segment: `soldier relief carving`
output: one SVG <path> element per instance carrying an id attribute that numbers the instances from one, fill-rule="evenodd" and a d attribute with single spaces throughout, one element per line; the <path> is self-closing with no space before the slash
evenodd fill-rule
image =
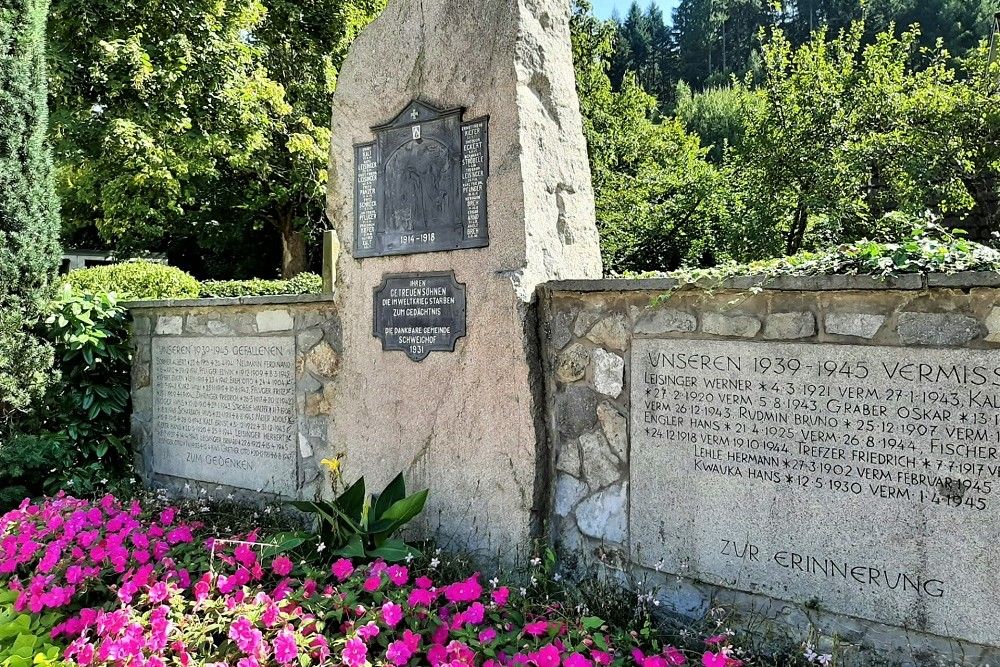
<path id="1" fill-rule="evenodd" d="M 461 108 L 444 111 L 414 100 L 390 122 L 372 129 L 376 140 L 355 146 L 355 223 L 354 256 L 358 258 L 483 247 L 489 244 L 486 210 L 486 181 L 488 174 L 488 116 L 463 122 Z"/>

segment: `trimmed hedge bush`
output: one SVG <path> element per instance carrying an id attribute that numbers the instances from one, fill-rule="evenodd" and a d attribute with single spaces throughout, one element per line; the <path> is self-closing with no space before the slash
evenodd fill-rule
<path id="1" fill-rule="evenodd" d="M 64 280 L 78 291 L 97 293 L 115 292 L 120 300 L 129 299 L 145 300 L 197 298 L 199 294 L 199 283 L 194 277 L 178 268 L 150 262 L 136 261 L 77 270 L 70 272 Z"/>
<path id="2" fill-rule="evenodd" d="M 219 281 L 208 280 L 201 283 L 201 297 L 205 298 L 218 297 L 218 298 L 294 294 L 304 294 L 319 293 L 322 289 L 322 279 L 320 275 L 309 273 L 302 273 L 289 280 L 265 280 L 261 279 L 245 280 Z"/>

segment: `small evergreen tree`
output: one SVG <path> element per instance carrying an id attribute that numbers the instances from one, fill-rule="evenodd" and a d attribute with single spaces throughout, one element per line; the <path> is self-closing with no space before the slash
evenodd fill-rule
<path id="1" fill-rule="evenodd" d="M 15 412 L 25 409 L 44 387 L 51 361 L 51 351 L 27 331 L 27 326 L 37 314 L 38 304 L 51 284 L 59 258 L 58 243 L 58 206 L 55 198 L 52 164 L 46 137 L 48 123 L 46 74 L 44 44 L 48 0 L 6 0 L 0 8 L 0 430 Z"/>

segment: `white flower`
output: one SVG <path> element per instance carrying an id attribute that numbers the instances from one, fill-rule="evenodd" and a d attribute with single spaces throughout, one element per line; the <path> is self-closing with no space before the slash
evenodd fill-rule
<path id="1" fill-rule="evenodd" d="M 832 654 L 824 654 L 817 657 L 818 662 L 825 667 L 829 666 L 832 662 L 833 658 Z"/>
<path id="2" fill-rule="evenodd" d="M 437 556 L 441 555 L 442 551 L 441 548 L 437 548 L 435 551 L 435 556 Z"/>
<path id="3" fill-rule="evenodd" d="M 521 587 L 520 589 L 519 587 L 519 592 L 522 597 L 527 595 L 527 589 L 523 587 Z"/>
<path id="4" fill-rule="evenodd" d="M 538 567 L 541 563 L 541 558 L 537 557 L 533 557 L 530 562 L 533 567 Z"/>
<path id="5" fill-rule="evenodd" d="M 537 585 L 537 581 L 536 577 L 532 576 L 530 582 L 530 586 L 533 587 Z"/>
<path id="6" fill-rule="evenodd" d="M 815 652 L 812 645 L 810 644 L 806 646 L 803 656 L 806 660 L 811 663 L 815 661 L 818 656 Z"/>
<path id="7" fill-rule="evenodd" d="M 553 580 L 557 582 L 561 580 L 561 575 L 557 572 L 553 574 Z"/>
<path id="8" fill-rule="evenodd" d="M 407 564 L 411 563 L 414 559 L 414 556 L 412 552 L 407 552 L 407 553 L 404 560 Z"/>
<path id="9" fill-rule="evenodd" d="M 320 542 L 317 546 L 316 550 L 317 552 L 321 552 L 325 550 L 326 549 L 326 545 L 324 543 Z"/>
<path id="10" fill-rule="evenodd" d="M 435 557 L 436 558 L 432 558 L 429 564 L 430 569 L 434 569 L 438 567 L 440 565 L 440 561 L 439 559 Z"/>
<path id="11" fill-rule="evenodd" d="M 108 479 L 106 478 L 104 478 L 100 480 L 100 482 L 102 485 L 106 485 L 108 483 Z"/>
<path id="12" fill-rule="evenodd" d="M 91 107 L 91 111 L 93 115 L 100 115 L 104 112 L 106 107 L 100 103 L 96 103 Z"/>
<path id="13" fill-rule="evenodd" d="M 499 583 L 499 578 L 495 577 L 491 579 L 490 578 L 489 582 L 492 588 L 497 588 Z"/>

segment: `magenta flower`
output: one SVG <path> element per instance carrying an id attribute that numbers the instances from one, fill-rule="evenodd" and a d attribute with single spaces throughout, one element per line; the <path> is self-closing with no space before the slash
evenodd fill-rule
<path id="1" fill-rule="evenodd" d="M 561 663 L 561 658 L 559 649 L 552 644 L 548 644 L 529 656 L 532 662 L 538 667 L 558 667 Z"/>
<path id="2" fill-rule="evenodd" d="M 673 646 L 668 646 L 664 649 L 663 653 L 668 665 L 684 665 L 687 661 L 687 660 L 683 653 Z"/>
<path id="3" fill-rule="evenodd" d="M 392 583 L 398 587 L 406 585 L 409 580 L 409 574 L 408 570 L 405 566 L 393 565 L 387 568 L 386 573 Z"/>
<path id="4" fill-rule="evenodd" d="M 348 578 L 353 573 L 354 569 L 352 562 L 345 558 L 341 558 L 332 565 L 332 574 L 341 582 Z"/>
<path id="5" fill-rule="evenodd" d="M 489 644 L 493 642 L 497 637 L 497 633 L 495 629 L 491 628 L 488 628 L 481 631 L 478 636 L 478 639 L 481 644 Z"/>
<path id="6" fill-rule="evenodd" d="M 363 585 L 363 589 L 367 592 L 372 592 L 377 591 L 381 584 L 381 579 L 380 575 L 372 574 L 365 581 Z"/>
<path id="7" fill-rule="evenodd" d="M 383 621 L 390 627 L 394 627 L 402 621 L 403 616 L 402 607 L 390 601 L 386 601 L 381 608 L 381 613 Z"/>
<path id="8" fill-rule="evenodd" d="M 374 621 L 372 621 L 362 626 L 357 629 L 357 633 L 359 637 L 366 642 L 372 639 L 380 634 L 380 629 Z"/>
<path id="9" fill-rule="evenodd" d="M 445 597 L 451 602 L 471 602 L 479 599 L 482 593 L 482 588 L 478 581 L 478 572 L 467 579 L 450 585 L 445 588 Z"/>
<path id="10" fill-rule="evenodd" d="M 702 657 L 702 663 L 703 667 L 726 667 L 727 663 L 727 658 L 723 652 L 715 653 L 706 651 Z"/>
<path id="11" fill-rule="evenodd" d="M 233 640 L 239 650 L 246 655 L 253 655 L 257 653 L 262 641 L 262 633 L 254 627 L 253 623 L 249 619 L 244 616 L 240 616 L 231 624 L 228 636 Z"/>
<path id="12" fill-rule="evenodd" d="M 576 652 L 570 655 L 563 660 L 563 667 L 592 667 L 592 662 L 580 653 Z"/>
<path id="13" fill-rule="evenodd" d="M 541 621 L 537 621 L 526 624 L 523 629 L 524 634 L 535 637 L 538 637 L 545 634 L 548 630 L 548 623 L 543 620 Z"/>
<path id="14" fill-rule="evenodd" d="M 386 655 L 388 661 L 400 667 L 408 662 L 412 656 L 413 652 L 403 641 L 398 640 L 389 644 Z"/>
<path id="15" fill-rule="evenodd" d="M 417 588 L 412 590 L 407 601 L 408 606 L 412 608 L 418 606 L 429 607 L 432 603 L 435 596 L 429 590 Z"/>
<path id="16" fill-rule="evenodd" d="M 497 606 L 502 607 L 506 605 L 509 599 L 510 591 L 507 587 L 501 587 L 492 592 L 492 600 Z"/>
<path id="17" fill-rule="evenodd" d="M 275 659 L 281 664 L 287 664 L 295 660 L 298 655 L 298 648 L 296 644 L 294 634 L 290 631 L 286 629 L 279 632 L 273 643 Z"/>
<path id="18" fill-rule="evenodd" d="M 169 589 L 166 583 L 161 581 L 152 586 L 149 591 L 149 599 L 151 603 L 158 604 L 164 601 L 169 597 L 170 593 Z"/>
<path id="19" fill-rule="evenodd" d="M 361 639 L 355 638 L 347 640 L 341 655 L 343 663 L 349 667 L 362 667 L 367 661 L 367 647 Z"/>
<path id="20" fill-rule="evenodd" d="M 275 558 L 272 563 L 272 571 L 277 575 L 281 577 L 286 577 L 291 573 L 293 566 L 292 561 L 284 555 L 282 555 Z"/>

